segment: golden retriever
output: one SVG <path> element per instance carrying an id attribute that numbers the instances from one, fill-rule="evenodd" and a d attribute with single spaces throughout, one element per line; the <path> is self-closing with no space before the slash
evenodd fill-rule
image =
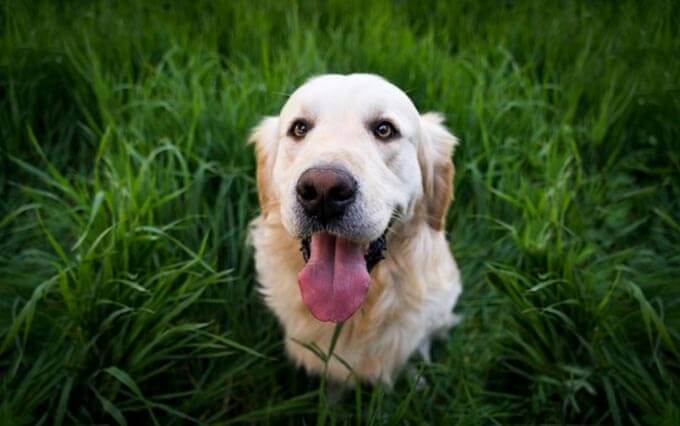
<path id="1" fill-rule="evenodd" d="M 461 291 L 460 275 L 443 230 L 448 207 L 452 199 L 453 153 L 457 140 L 442 124 L 442 117 L 434 112 L 420 115 L 407 94 L 379 76 L 364 74 L 326 75 L 312 78 L 291 95 L 277 117 L 267 117 L 253 130 L 250 140 L 257 148 L 257 185 L 261 214 L 252 221 L 250 236 L 255 252 L 255 266 L 263 297 L 284 328 L 287 354 L 311 373 L 326 374 L 333 380 L 353 383 L 355 379 L 392 385 L 398 371 L 417 350 L 428 363 L 431 338 L 443 334 L 459 320 L 452 311 Z M 314 344 L 328 353 L 336 323 L 345 321 L 333 354 L 337 355 L 325 366 L 324 361 L 304 344 Z"/>

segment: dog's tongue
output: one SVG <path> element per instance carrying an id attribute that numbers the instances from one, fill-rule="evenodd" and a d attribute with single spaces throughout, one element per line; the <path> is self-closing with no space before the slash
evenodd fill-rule
<path id="1" fill-rule="evenodd" d="M 298 279 L 303 301 L 314 317 L 321 321 L 341 322 L 347 319 L 357 310 L 364 300 L 369 284 L 369 275 L 367 270 L 362 247 L 348 240 L 322 232 L 311 235 L 310 256 L 305 266 L 298 275 Z"/>

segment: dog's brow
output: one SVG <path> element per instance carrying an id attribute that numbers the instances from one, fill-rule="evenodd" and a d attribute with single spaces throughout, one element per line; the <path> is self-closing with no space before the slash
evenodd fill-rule
<path id="1" fill-rule="evenodd" d="M 298 112 L 290 116 L 292 117 L 288 121 L 287 126 L 292 125 L 295 121 L 300 120 L 306 121 L 310 126 L 314 126 L 318 118 L 318 114 L 313 113 L 307 108 L 303 105 L 301 105 Z"/>
<path id="2" fill-rule="evenodd" d="M 376 107 L 371 110 L 369 114 L 370 120 L 374 120 L 378 119 L 385 118 L 386 112 L 384 108 L 380 107 Z"/>
<path id="3" fill-rule="evenodd" d="M 391 122 L 396 125 L 397 119 L 397 115 L 396 115 L 383 106 L 376 106 L 368 111 L 368 115 L 367 113 L 368 118 L 367 122 L 372 122 L 378 120 L 387 120 Z"/>

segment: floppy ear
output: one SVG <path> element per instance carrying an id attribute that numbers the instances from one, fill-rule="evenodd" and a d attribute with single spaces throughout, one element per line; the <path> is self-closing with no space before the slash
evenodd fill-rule
<path id="1" fill-rule="evenodd" d="M 458 139 L 442 125 L 444 119 L 441 114 L 431 112 L 421 115 L 422 134 L 418 154 L 422 177 L 423 187 L 423 200 L 420 209 L 430 227 L 436 230 L 442 230 L 445 224 L 447 210 L 453 198 L 453 179 L 455 170 L 452 160 L 454 148 L 458 143 Z"/>
<path id="2" fill-rule="evenodd" d="M 258 196 L 261 213 L 266 217 L 268 213 L 274 209 L 277 201 L 272 189 L 272 173 L 277 146 L 278 118 L 269 116 L 263 119 L 252 131 L 247 142 L 255 145 L 256 161 L 256 176 Z"/>

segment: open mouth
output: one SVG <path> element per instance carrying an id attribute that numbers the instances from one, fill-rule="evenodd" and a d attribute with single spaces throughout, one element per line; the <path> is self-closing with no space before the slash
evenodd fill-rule
<path id="1" fill-rule="evenodd" d="M 364 255 L 364 259 L 369 273 L 375 265 L 385 258 L 383 253 L 386 248 L 386 238 L 387 230 L 378 238 L 370 243 Z M 310 258 L 311 246 L 310 248 L 311 236 L 309 236 L 301 239 L 301 246 L 300 250 L 306 264 Z"/>
<path id="2" fill-rule="evenodd" d="M 314 317 L 320 321 L 341 322 L 351 317 L 364 301 L 369 285 L 369 271 L 384 257 L 383 253 L 386 248 L 386 230 L 379 238 L 371 242 L 368 247 L 323 231 L 301 240 L 301 251 L 306 264 L 297 276 L 303 301 Z"/>

